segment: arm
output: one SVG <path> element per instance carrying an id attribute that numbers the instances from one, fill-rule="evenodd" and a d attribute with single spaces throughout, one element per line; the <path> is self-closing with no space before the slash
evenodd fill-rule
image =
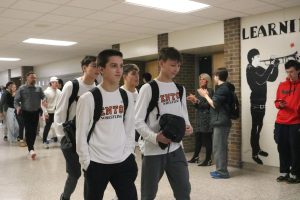
<path id="1" fill-rule="evenodd" d="M 275 103 L 275 107 L 278 109 L 282 109 L 285 108 L 286 104 L 286 102 L 284 101 L 280 91 L 281 91 L 281 82 L 280 85 L 278 87 L 276 95 L 276 99 L 274 103 Z"/>
<path id="2" fill-rule="evenodd" d="M 0 113 L 2 114 L 4 110 L 4 105 L 6 104 L 7 100 L 7 93 L 5 92 L 3 92 L 2 96 L 1 94 L 0 108 Z"/>
<path id="3" fill-rule="evenodd" d="M 252 74 L 256 76 L 254 78 L 256 82 L 259 85 L 261 85 L 268 81 L 274 68 L 274 65 L 269 65 L 269 66 L 266 70 L 261 67 L 259 67 L 258 71 L 262 71 L 260 72 L 256 72 Z M 277 70 L 277 74 L 278 76 L 278 69 L 276 66 Z M 277 76 L 275 77 L 277 78 Z"/>
<path id="4" fill-rule="evenodd" d="M 134 102 L 132 94 L 129 94 L 127 91 L 128 99 L 128 106 L 126 112 L 125 120 L 124 123 L 125 133 L 127 137 L 127 140 L 125 146 L 126 149 L 130 149 L 130 152 L 133 153 L 134 153 L 135 145 L 135 124 L 133 123 L 135 119 L 134 118 Z"/>
<path id="5" fill-rule="evenodd" d="M 185 87 L 183 91 L 182 102 L 182 106 L 183 118 L 185 119 L 186 127 L 186 134 L 189 135 L 193 133 L 193 129 L 190 123 L 188 113 L 186 99 L 186 92 Z"/>
<path id="6" fill-rule="evenodd" d="M 15 96 L 14 99 L 14 106 L 16 109 L 17 114 L 21 113 L 20 112 L 20 108 L 21 110 L 20 105 L 20 103 L 22 99 L 21 95 L 21 91 L 22 87 L 20 87 L 17 91 Z"/>
<path id="7" fill-rule="evenodd" d="M 141 134 L 144 139 L 154 144 L 157 144 L 156 137 L 157 137 L 157 133 L 156 133 L 150 129 L 144 120 L 145 120 L 146 115 L 148 106 L 151 99 L 152 94 L 151 93 L 151 86 L 148 84 L 144 84 L 140 90 L 135 107 L 135 122 L 136 130 Z"/>
<path id="8" fill-rule="evenodd" d="M 47 104 L 46 104 L 42 102 L 41 104 L 41 108 L 42 108 L 45 119 L 48 119 Z M 45 96 L 45 100 L 47 103 L 47 98 L 48 94 L 47 91 L 44 91 Z"/>
<path id="9" fill-rule="evenodd" d="M 197 90 L 199 94 L 200 95 L 205 98 L 208 104 L 213 108 L 215 108 L 214 103 L 212 99 L 209 95 L 208 91 L 205 89 L 199 89 Z"/>
<path id="10" fill-rule="evenodd" d="M 67 115 L 67 111 L 68 107 L 69 99 L 71 95 L 73 87 L 71 81 L 70 81 L 65 84 L 65 85 L 62 92 L 59 96 L 57 102 L 54 118 L 54 123 L 55 131 L 59 140 L 64 136 L 64 134 L 62 124 L 66 121 Z"/>
<path id="11" fill-rule="evenodd" d="M 268 79 L 269 82 L 273 82 L 277 79 L 278 75 L 278 67 L 279 61 L 276 61 L 275 59 L 274 63 L 274 67 L 271 73 L 269 78 Z"/>
<path id="12" fill-rule="evenodd" d="M 90 161 L 89 147 L 87 141 L 88 134 L 93 122 L 93 118 L 94 110 L 95 105 L 93 95 L 89 92 L 87 92 L 79 98 L 76 108 L 76 150 L 78 154 L 80 163 L 82 164 L 83 169 L 87 169 L 89 165 Z"/>

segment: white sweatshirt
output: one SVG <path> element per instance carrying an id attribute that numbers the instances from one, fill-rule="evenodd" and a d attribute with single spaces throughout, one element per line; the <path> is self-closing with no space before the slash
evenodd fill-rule
<path id="1" fill-rule="evenodd" d="M 56 112 L 55 111 L 56 106 L 58 98 L 61 93 L 62 92 L 58 89 L 54 89 L 51 87 L 47 87 L 47 88 L 44 92 L 47 103 L 47 108 L 44 108 L 43 106 L 43 110 L 45 114 L 52 113 Z"/>
<path id="2" fill-rule="evenodd" d="M 58 98 L 54 117 L 54 123 L 55 131 L 59 140 L 65 135 L 63 129 L 62 124 L 66 121 L 67 115 L 67 111 L 68 107 L 69 99 L 72 93 L 73 86 L 71 81 L 68 81 L 64 86 L 62 91 Z M 79 81 L 79 85 L 78 96 L 82 96 L 81 95 L 95 87 L 95 82 L 91 85 L 84 84 L 81 77 L 80 77 L 76 79 Z M 76 113 L 76 101 L 75 101 L 71 104 L 69 112 L 69 120 L 74 118 L 74 117 Z"/>
<path id="3" fill-rule="evenodd" d="M 98 85 L 102 95 L 103 101 L 103 112 L 98 122 L 97 122 L 90 138 L 89 145 L 87 142 L 87 137 L 93 122 L 94 108 L 95 107 L 93 95 L 91 93 L 87 93 L 80 97 L 76 111 L 76 150 L 79 156 L 79 160 L 85 170 L 89 165 L 90 161 L 92 161 L 103 164 L 114 164 L 123 162 L 129 155 L 134 153 L 135 143 L 134 138 L 135 134 L 134 123 L 134 107 L 132 95 L 127 92 L 128 98 L 128 106 L 126 112 L 125 120 L 123 123 L 123 116 L 124 106 L 121 95 L 118 89 L 112 92 L 108 92 Z"/>
<path id="4" fill-rule="evenodd" d="M 135 116 L 136 129 L 142 136 L 145 141 L 144 152 L 144 156 L 151 155 L 159 155 L 167 153 L 168 149 L 162 150 L 158 145 L 156 140 L 157 134 L 160 129 L 159 123 L 159 119 L 156 119 L 157 112 L 157 108 L 154 108 L 152 112 L 149 115 L 147 123 L 144 122 L 146 115 L 148 106 L 152 96 L 152 92 L 150 84 L 144 84 L 140 90 L 137 101 L 135 109 L 136 113 Z M 167 113 L 172 114 L 183 117 L 185 119 L 186 125 L 190 125 L 187 109 L 186 100 L 186 92 L 184 87 L 182 99 L 182 104 L 180 101 L 179 92 L 174 82 L 167 83 L 156 80 L 159 88 L 159 98 L 158 105 L 160 112 L 160 116 Z M 169 152 L 173 152 L 180 147 L 181 143 L 177 143 L 171 142 Z"/>

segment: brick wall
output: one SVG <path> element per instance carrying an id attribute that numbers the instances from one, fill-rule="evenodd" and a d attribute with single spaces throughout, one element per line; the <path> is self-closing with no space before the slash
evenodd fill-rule
<path id="1" fill-rule="evenodd" d="M 229 72 L 229 81 L 234 84 L 236 89 L 236 94 L 241 102 L 241 84 L 240 57 L 241 59 L 240 50 L 240 18 L 232 18 L 234 19 L 225 20 L 224 23 L 224 62 Z M 241 123 L 240 119 L 233 121 L 233 125 L 230 132 L 229 141 L 229 165 L 237 167 L 242 167 L 241 156 Z"/>
<path id="2" fill-rule="evenodd" d="M 158 51 L 162 48 L 164 47 L 168 47 L 168 33 L 164 33 L 162 34 L 161 34 L 157 36 L 158 47 Z"/>

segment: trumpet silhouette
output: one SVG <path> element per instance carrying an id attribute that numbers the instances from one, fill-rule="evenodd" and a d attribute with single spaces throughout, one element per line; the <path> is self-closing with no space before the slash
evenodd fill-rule
<path id="1" fill-rule="evenodd" d="M 298 51 L 295 52 L 295 53 L 285 56 L 277 57 L 273 57 L 272 59 L 272 57 L 268 59 L 262 60 L 259 62 L 264 62 L 266 66 L 267 65 L 270 65 L 272 63 L 279 64 L 283 64 L 287 62 L 287 61 L 291 59 L 298 60 L 299 60 Z"/>

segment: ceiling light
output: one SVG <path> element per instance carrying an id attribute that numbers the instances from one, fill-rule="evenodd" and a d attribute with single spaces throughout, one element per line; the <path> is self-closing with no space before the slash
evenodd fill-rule
<path id="1" fill-rule="evenodd" d="M 189 0 L 125 0 L 127 4 L 128 3 L 133 4 L 141 6 L 164 10 L 173 12 L 182 13 L 186 13 L 191 12 L 209 7 L 209 5 L 193 1 Z"/>
<path id="2" fill-rule="evenodd" d="M 19 58 L 12 58 L 0 57 L 0 61 L 18 61 L 21 59 Z"/>
<path id="3" fill-rule="evenodd" d="M 23 43 L 40 44 L 45 45 L 62 46 L 70 46 L 76 44 L 77 44 L 77 42 L 67 41 L 54 40 L 44 39 L 33 38 L 29 38 L 29 39 L 23 41 Z"/>

